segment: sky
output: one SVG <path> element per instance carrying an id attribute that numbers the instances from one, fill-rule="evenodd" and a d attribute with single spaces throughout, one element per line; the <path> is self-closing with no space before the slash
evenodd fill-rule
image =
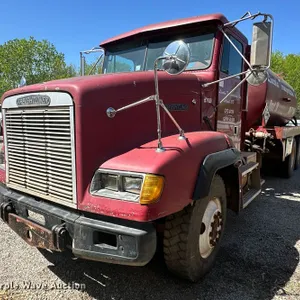
<path id="1" fill-rule="evenodd" d="M 230 20 L 238 19 L 247 11 L 254 13 L 259 11 L 272 14 L 275 20 L 274 29 L 273 50 L 279 50 L 285 54 L 292 53 L 300 54 L 300 0 L 258 0 L 246 1 L 240 0 L 216 1 L 210 0 L 206 1 L 176 0 L 163 1 L 153 0 L 128 0 L 102 1 L 90 0 L 86 1 L 70 0 L 12 0 L 8 1 L 2 0 L 0 6 L 0 45 L 11 39 L 20 38 L 28 38 L 32 35 L 36 40 L 46 39 L 53 43 L 59 52 L 65 53 L 66 62 L 79 66 L 79 52 L 99 45 L 101 41 L 133 29 L 158 22 L 212 13 L 222 13 Z M 237 27 L 250 39 L 251 35 L 251 22 L 247 21 Z"/>

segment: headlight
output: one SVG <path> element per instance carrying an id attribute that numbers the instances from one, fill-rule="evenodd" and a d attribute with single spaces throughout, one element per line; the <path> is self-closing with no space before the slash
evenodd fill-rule
<path id="1" fill-rule="evenodd" d="M 107 174 L 101 174 L 100 179 L 100 184 L 101 188 L 107 189 L 110 190 L 117 191 L 118 189 L 118 177 L 117 175 Z"/>
<path id="2" fill-rule="evenodd" d="M 158 201 L 161 195 L 164 185 L 164 177 L 158 175 L 146 174 L 142 174 L 130 172 L 126 173 L 114 171 L 104 170 L 98 170 L 95 175 L 92 181 L 90 190 L 93 195 L 129 201 L 134 202 L 138 202 L 141 204 L 150 204 Z"/>
<path id="3" fill-rule="evenodd" d="M 123 179 L 123 188 L 125 192 L 128 192 L 136 194 L 140 194 L 141 189 L 143 181 L 143 178 L 128 177 L 124 176 Z"/>

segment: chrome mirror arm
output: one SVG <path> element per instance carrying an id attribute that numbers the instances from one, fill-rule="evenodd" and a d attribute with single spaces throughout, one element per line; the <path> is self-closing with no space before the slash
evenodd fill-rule
<path id="1" fill-rule="evenodd" d="M 177 75 L 181 73 L 185 70 L 190 58 L 190 52 L 188 47 L 185 43 L 181 41 L 177 41 L 170 44 L 165 50 L 164 55 L 159 57 L 155 59 L 154 66 L 154 75 L 155 91 L 155 95 L 153 95 L 133 103 L 117 109 L 110 107 L 106 110 L 106 113 L 109 118 L 114 118 L 117 113 L 124 110 L 140 105 L 149 101 L 155 101 L 156 108 L 157 124 L 158 145 L 156 151 L 157 152 L 164 152 L 165 150 L 162 143 L 161 117 L 160 112 L 160 106 L 164 110 L 174 124 L 177 128 L 179 132 L 179 139 L 186 139 L 183 130 L 172 115 L 159 96 L 158 75 L 158 69 L 157 67 L 158 61 L 166 59 L 167 60 L 178 61 L 182 64 L 178 67 L 180 68 L 172 69 L 170 66 L 168 70 L 164 65 L 164 70 L 171 75 Z M 176 46 L 175 53 L 171 54 L 167 50 L 169 46 L 171 48 Z M 181 56 L 176 54 L 181 50 Z"/>
<path id="2" fill-rule="evenodd" d="M 88 74 L 88 75 L 92 75 L 91 74 L 95 69 L 98 64 L 104 57 L 104 53 L 102 53 L 92 67 Z"/>
<path id="3" fill-rule="evenodd" d="M 224 35 L 236 50 L 246 63 L 249 67 L 251 71 L 253 71 L 252 67 L 250 64 L 246 59 L 240 52 L 233 43 L 224 32 L 223 28 L 229 27 L 233 27 L 237 25 L 239 23 L 249 19 L 253 20 L 257 18 L 258 17 L 264 17 L 263 22 L 267 22 L 268 18 L 271 20 L 271 26 L 270 41 L 272 46 L 273 36 L 274 19 L 273 16 L 270 14 L 258 12 L 259 13 L 251 14 L 250 12 L 246 12 L 240 19 L 226 23 L 222 26 L 218 27 Z M 271 63 L 271 59 L 272 47 L 270 47 L 269 60 L 269 62 L 265 69 L 266 70 L 270 68 Z"/>
<path id="4" fill-rule="evenodd" d="M 164 110 L 170 118 L 171 120 L 177 128 L 179 131 L 179 139 L 186 139 L 185 134 L 184 136 L 184 131 L 177 122 L 170 112 L 165 105 L 161 99 L 159 102 L 160 105 Z"/>
<path id="5" fill-rule="evenodd" d="M 147 102 L 155 100 L 155 96 L 153 95 L 138 101 L 125 106 L 120 108 L 116 110 L 114 108 L 110 107 L 106 110 L 106 113 L 109 118 L 114 118 L 117 113 L 128 109 L 142 104 Z"/>
<path id="6" fill-rule="evenodd" d="M 160 109 L 159 92 L 158 83 L 157 68 L 157 64 L 159 60 L 162 60 L 166 58 L 163 56 L 161 56 L 157 58 L 154 63 L 154 72 L 155 90 L 155 102 L 156 106 L 157 124 L 158 143 L 157 150 L 155 151 L 160 152 L 164 152 L 165 150 L 163 147 L 163 145 L 161 139 L 161 132 L 162 134 L 161 127 Z"/>
<path id="7" fill-rule="evenodd" d="M 269 18 L 271 21 L 272 26 L 271 31 L 271 36 L 270 40 L 272 45 L 273 33 L 273 26 L 274 20 L 272 15 L 264 13 L 259 12 L 255 14 L 251 14 L 250 12 L 246 12 L 240 19 L 230 22 L 226 23 L 223 25 L 218 27 L 218 28 L 226 39 L 231 45 L 247 65 L 248 65 L 249 69 L 240 73 L 228 76 L 214 81 L 203 84 L 202 83 L 202 87 L 207 87 L 213 84 L 215 84 L 235 77 L 238 76 L 244 75 L 250 71 L 255 78 L 259 80 L 258 72 L 263 72 L 269 69 L 269 67 L 270 69 L 272 48 L 270 46 L 269 60 L 268 65 L 262 69 L 256 68 L 258 67 L 253 68 L 250 63 L 246 58 L 239 50 L 226 33 L 224 29 L 224 28 L 229 27 L 233 27 L 240 22 L 251 19 L 252 20 L 256 19 L 256 18 L 261 16 L 264 18 L 262 22 L 266 22 Z M 249 77 L 248 74 L 247 77 Z"/>
<path id="8" fill-rule="evenodd" d="M 224 36 L 236 51 L 248 66 L 251 71 L 253 71 L 252 67 L 250 63 L 246 58 L 239 50 L 237 47 L 232 41 L 229 37 L 225 32 L 221 26 L 220 25 L 219 29 L 223 34 Z"/>

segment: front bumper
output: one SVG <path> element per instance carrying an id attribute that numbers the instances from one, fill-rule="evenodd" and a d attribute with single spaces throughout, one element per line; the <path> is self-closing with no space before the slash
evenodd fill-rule
<path id="1" fill-rule="evenodd" d="M 19 235 L 29 244 L 36 247 L 50 249 L 56 251 L 63 251 L 69 247 L 75 256 L 87 259 L 112 263 L 138 266 L 142 266 L 148 263 L 154 255 L 156 250 L 156 232 L 152 223 L 141 223 L 93 214 L 84 215 L 80 212 L 51 203 L 46 202 L 9 189 L 0 183 L 0 217 L 5 222 Z"/>

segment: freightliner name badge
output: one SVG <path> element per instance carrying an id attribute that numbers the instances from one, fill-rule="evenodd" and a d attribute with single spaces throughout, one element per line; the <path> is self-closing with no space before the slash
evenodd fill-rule
<path id="1" fill-rule="evenodd" d="M 30 95 L 21 97 L 16 100 L 16 103 L 18 107 L 39 106 L 49 106 L 51 102 L 51 98 L 49 96 L 45 95 L 41 95 L 37 94 L 38 95 Z"/>
<path id="2" fill-rule="evenodd" d="M 168 109 L 170 111 L 187 111 L 188 109 L 188 104 L 180 103 L 173 103 L 171 104 L 165 104 L 165 105 Z"/>

